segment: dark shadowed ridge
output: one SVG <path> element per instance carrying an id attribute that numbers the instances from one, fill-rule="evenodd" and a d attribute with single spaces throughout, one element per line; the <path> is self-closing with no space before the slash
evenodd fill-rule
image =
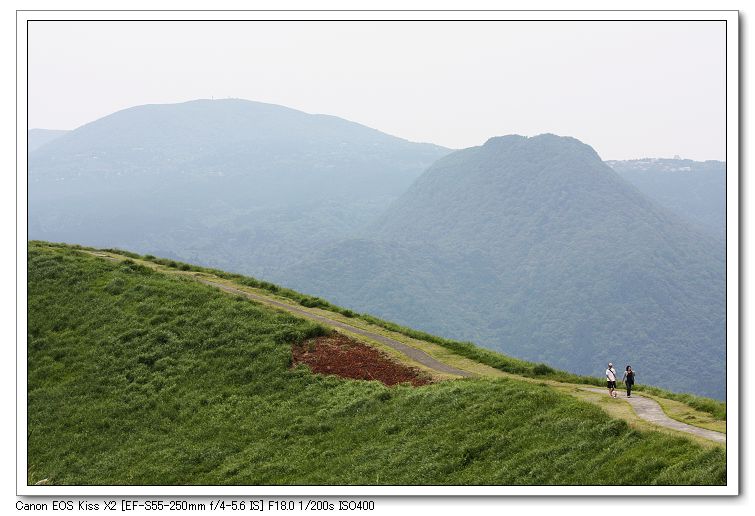
<path id="1" fill-rule="evenodd" d="M 725 305 L 723 249 L 717 241 L 646 197 L 603 163 L 594 150 L 576 139 L 546 134 L 530 138 L 515 136 L 491 138 L 483 146 L 457 151 L 437 160 L 377 221 L 360 241 L 345 242 L 294 267 L 287 276 L 290 286 L 326 297 L 340 304 L 453 338 L 464 339 L 529 360 L 539 360 L 580 373 L 601 375 L 608 360 L 621 365 L 632 364 L 646 382 L 721 398 L 724 392 Z"/>

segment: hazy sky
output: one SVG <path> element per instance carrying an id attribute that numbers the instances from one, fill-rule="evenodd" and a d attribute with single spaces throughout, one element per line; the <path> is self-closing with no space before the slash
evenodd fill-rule
<path id="1" fill-rule="evenodd" d="M 696 159 L 725 159 L 725 27 L 723 22 L 684 22 L 29 22 L 29 127 L 71 129 L 118 110 L 140 104 L 180 102 L 193 99 L 234 97 L 280 104 L 308 112 L 332 114 L 414 141 L 427 141 L 454 148 L 479 145 L 492 136 L 514 133 L 532 135 L 548 132 L 576 137 L 593 146 L 604 159 L 681 156 Z"/>

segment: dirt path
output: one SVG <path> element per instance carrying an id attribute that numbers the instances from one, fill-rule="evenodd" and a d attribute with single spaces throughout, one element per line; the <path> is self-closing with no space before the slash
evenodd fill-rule
<path id="1" fill-rule="evenodd" d="M 623 399 L 631 405 L 638 417 L 657 425 L 687 433 L 694 434 L 707 439 L 722 443 L 726 443 L 726 435 L 722 433 L 686 424 L 668 417 L 663 411 L 660 405 L 652 399 L 636 394 L 632 398 L 627 398 L 626 395 L 619 392 L 619 398 Z M 584 390 L 603 394 L 607 396 L 607 389 L 585 387 Z"/>
<path id="2" fill-rule="evenodd" d="M 271 305 L 302 317 L 334 327 L 340 328 L 352 333 L 358 334 L 386 345 L 406 355 L 417 362 L 431 369 L 444 373 L 452 374 L 464 377 L 472 377 L 476 374 L 444 364 L 432 357 L 425 352 L 388 337 L 359 328 L 303 310 L 289 304 L 275 301 L 269 298 L 231 287 L 227 285 L 202 278 L 195 278 L 200 282 L 220 289 L 224 291 L 244 296 L 250 299 Z"/>
<path id="3" fill-rule="evenodd" d="M 194 280 L 229 293 L 237 294 L 266 305 L 275 307 L 308 319 L 333 327 L 340 328 L 351 333 L 360 335 L 388 346 L 407 356 L 430 369 L 440 372 L 466 377 L 474 377 L 478 374 L 456 368 L 439 361 L 423 351 L 388 337 L 307 311 L 290 304 L 277 301 L 264 296 L 238 289 L 222 283 L 199 277 L 193 276 Z M 657 402 L 652 399 L 638 395 L 628 398 L 620 393 L 620 397 L 629 403 L 638 417 L 655 425 L 695 435 L 715 442 L 726 443 L 726 434 L 686 424 L 668 417 Z M 606 389 L 579 386 L 578 389 L 607 395 Z M 105 254 L 91 252 L 95 256 L 113 261 L 122 260 Z"/>

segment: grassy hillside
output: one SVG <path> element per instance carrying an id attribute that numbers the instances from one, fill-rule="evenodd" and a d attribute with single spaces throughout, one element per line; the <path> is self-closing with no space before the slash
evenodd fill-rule
<path id="1" fill-rule="evenodd" d="M 418 340 L 439 345 L 460 356 L 491 367 L 505 373 L 510 373 L 527 378 L 549 380 L 566 383 L 605 386 L 605 378 L 576 374 L 554 368 L 546 364 L 517 359 L 500 353 L 482 348 L 470 342 L 462 342 L 441 337 L 381 319 L 370 314 L 357 312 L 334 304 L 322 298 L 301 293 L 270 282 L 243 275 L 149 255 L 144 255 L 120 249 L 99 250 L 78 245 L 73 247 L 90 251 L 105 251 L 113 254 L 153 263 L 174 270 L 184 272 L 197 272 L 232 281 L 236 285 L 250 287 L 268 292 L 279 297 L 289 299 L 304 307 L 326 310 L 332 318 L 341 315 L 353 323 L 356 318 L 374 326 Z M 717 421 L 726 421 L 726 402 L 693 394 L 672 392 L 655 386 L 640 383 L 635 385 L 634 390 L 657 396 L 664 399 L 678 401 L 693 409 L 706 413 Z M 618 381 L 619 388 L 623 388 L 623 382 Z M 46 244 L 65 247 L 65 244 Z"/>
<path id="2" fill-rule="evenodd" d="M 725 453 L 721 447 L 703 448 L 686 439 L 632 429 L 597 408 L 540 385 L 507 379 L 472 379 L 449 381 L 416 388 L 314 375 L 304 368 L 290 369 L 291 345 L 324 332 L 324 328 L 186 279 L 161 274 L 139 264 L 108 262 L 69 248 L 29 244 L 28 431 L 29 484 L 47 478 L 51 484 L 687 484 L 723 484 L 726 480 Z"/>

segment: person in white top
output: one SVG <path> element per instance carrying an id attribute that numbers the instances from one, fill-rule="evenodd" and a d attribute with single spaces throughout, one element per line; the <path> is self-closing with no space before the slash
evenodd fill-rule
<path id="1" fill-rule="evenodd" d="M 606 369 L 607 385 L 610 397 L 617 398 L 616 385 L 616 372 L 614 368 L 612 363 L 608 363 L 608 368 Z"/>

